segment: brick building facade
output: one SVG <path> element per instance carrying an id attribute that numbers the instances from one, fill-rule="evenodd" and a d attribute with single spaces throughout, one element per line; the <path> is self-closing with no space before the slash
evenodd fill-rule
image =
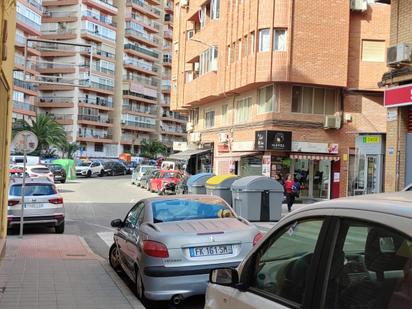
<path id="1" fill-rule="evenodd" d="M 385 68 L 384 54 L 389 34 L 389 5 L 370 3 L 365 11 L 352 11 L 348 1 L 314 1 L 309 5 L 303 1 L 281 0 L 229 1 L 192 1 L 188 6 L 182 1 L 175 1 L 174 48 L 172 75 L 171 105 L 174 110 L 189 110 L 189 142 L 196 148 L 211 148 L 213 152 L 213 171 L 218 174 L 234 171 L 240 175 L 263 174 L 269 175 L 293 173 L 302 182 L 302 197 L 319 199 L 382 191 L 383 154 L 386 126 L 382 91 L 376 86 Z M 264 144 L 258 145 L 258 138 L 264 138 Z M 370 176 L 367 172 L 368 167 L 374 171 Z M 354 173 L 361 169 L 365 174 Z M 368 187 L 367 177 L 372 178 Z"/>

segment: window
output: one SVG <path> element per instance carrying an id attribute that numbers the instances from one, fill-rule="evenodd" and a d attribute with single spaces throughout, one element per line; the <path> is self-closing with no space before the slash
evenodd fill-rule
<path id="1" fill-rule="evenodd" d="M 250 37 L 250 53 L 253 54 L 255 53 L 255 32 L 251 32 Z"/>
<path id="2" fill-rule="evenodd" d="M 97 152 L 103 152 L 103 144 L 99 143 L 95 143 L 94 146 L 94 151 Z"/>
<path id="3" fill-rule="evenodd" d="M 379 41 L 363 40 L 362 43 L 362 61 L 369 62 L 385 62 L 385 41 Z"/>
<path id="4" fill-rule="evenodd" d="M 337 309 L 350 308 L 387 308 L 406 309 L 412 307 L 412 300 L 410 293 L 412 284 L 410 275 L 412 268 L 412 241 L 388 227 L 354 220 L 344 220 L 341 225 L 333 255 L 332 264 L 330 270 L 326 298 L 325 308 Z"/>
<path id="5" fill-rule="evenodd" d="M 200 54 L 200 68 L 199 75 L 203 75 L 209 72 L 218 70 L 217 69 L 217 62 L 218 52 L 217 47 L 213 47 L 209 48 Z"/>
<path id="6" fill-rule="evenodd" d="M 223 105 L 222 106 L 222 113 L 221 118 L 222 116 L 221 121 L 222 125 L 227 125 L 228 123 L 228 106 L 229 105 L 225 104 Z"/>
<path id="7" fill-rule="evenodd" d="M 193 124 L 194 126 L 198 124 L 199 118 L 199 109 L 197 108 L 190 111 L 190 120 Z"/>
<path id="8" fill-rule="evenodd" d="M 285 227 L 275 234 L 264 243 L 256 253 L 254 260 L 250 285 L 251 292 L 256 291 L 271 296 L 276 296 L 300 305 L 302 303 L 305 292 L 307 278 L 311 264 L 316 245 L 323 223 L 323 219 L 315 219 L 299 222 L 297 222 Z"/>
<path id="9" fill-rule="evenodd" d="M 242 42 L 241 38 L 238 42 L 238 60 L 240 61 L 242 57 Z"/>
<path id="10" fill-rule="evenodd" d="M 284 29 L 275 29 L 274 32 L 274 48 L 272 48 L 276 51 L 286 51 L 287 41 L 287 31 Z"/>
<path id="11" fill-rule="evenodd" d="M 244 36 L 243 49 L 243 56 L 247 56 L 248 54 L 248 36 L 246 36 L 248 35 Z"/>
<path id="12" fill-rule="evenodd" d="M 250 97 L 248 97 L 237 101 L 236 106 L 236 123 L 243 123 L 249 121 L 251 116 L 251 110 L 252 102 Z"/>
<path id="13" fill-rule="evenodd" d="M 269 35 L 270 31 L 269 28 L 264 28 L 266 29 L 260 29 L 259 32 L 259 52 L 265 52 L 270 51 L 270 39 Z"/>
<path id="14" fill-rule="evenodd" d="M 292 112 L 311 114 L 330 115 L 335 114 L 338 109 L 340 97 L 339 89 L 318 88 L 306 87 L 294 86 L 292 89 Z"/>
<path id="15" fill-rule="evenodd" d="M 138 222 L 138 218 L 140 214 L 140 213 L 144 207 L 144 203 L 143 202 L 139 202 L 131 209 L 127 215 L 125 220 L 124 221 L 124 227 L 126 228 L 135 229 Z"/>
<path id="16" fill-rule="evenodd" d="M 276 89 L 274 85 L 270 85 L 259 89 L 258 92 L 258 106 L 257 113 L 260 114 L 272 112 L 275 110 L 275 104 L 276 100 L 275 95 L 275 89 Z"/>
<path id="17" fill-rule="evenodd" d="M 209 111 L 205 112 L 205 128 L 210 128 L 214 127 L 215 111 Z"/>
<path id="18" fill-rule="evenodd" d="M 200 29 L 203 29 L 206 25 L 207 8 L 206 5 L 202 5 L 200 11 L 199 10 L 199 15 Z"/>
<path id="19" fill-rule="evenodd" d="M 210 13 L 211 19 L 219 19 L 220 13 L 220 0 L 211 0 L 210 9 L 211 12 Z"/>
<path id="20" fill-rule="evenodd" d="M 231 62 L 231 47 L 229 44 L 227 47 L 227 53 L 228 57 L 227 60 L 227 64 L 230 64 Z"/>

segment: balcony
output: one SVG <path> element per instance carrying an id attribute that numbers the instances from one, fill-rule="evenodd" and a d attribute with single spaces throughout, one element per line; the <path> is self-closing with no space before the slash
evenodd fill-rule
<path id="1" fill-rule="evenodd" d="M 45 108 L 73 108 L 74 106 L 73 97 L 63 97 L 65 96 L 55 97 L 53 96 L 51 97 L 44 96 L 36 99 L 36 104 L 38 107 Z"/>
<path id="2" fill-rule="evenodd" d="M 152 6 L 145 3 L 144 1 L 140 0 L 127 0 L 127 5 L 130 5 L 138 10 L 142 13 L 147 15 L 155 19 L 158 18 L 160 18 L 161 12 L 160 10 Z"/>
<path id="3" fill-rule="evenodd" d="M 168 29 L 164 31 L 164 38 L 170 40 L 174 39 L 173 38 L 173 31 L 169 29 Z"/>
<path id="4" fill-rule="evenodd" d="M 98 9 L 98 10 L 103 11 L 111 15 L 116 15 L 118 12 L 118 8 L 111 3 L 107 1 L 103 0 L 83 0 L 83 3 L 87 4 Z"/>
<path id="5" fill-rule="evenodd" d="M 143 94 L 128 90 L 123 90 L 123 96 L 126 100 L 127 99 L 144 102 L 152 104 L 157 104 L 157 98 L 149 96 Z"/>
<path id="6" fill-rule="evenodd" d="M 28 93 L 28 94 L 36 96 L 37 94 L 38 89 L 37 85 L 31 84 L 33 83 L 28 82 L 18 79 L 14 78 L 13 80 L 14 86 L 22 89 L 22 91 Z"/>
<path id="7" fill-rule="evenodd" d="M 101 92 L 106 94 L 113 95 L 114 86 L 103 84 L 94 81 L 84 80 L 80 80 L 80 83 L 79 83 L 82 87 L 88 89 L 86 90 L 92 91 Z"/>
<path id="8" fill-rule="evenodd" d="M 106 24 L 113 27 L 117 27 L 117 23 L 115 22 L 110 18 L 106 16 L 97 14 L 89 10 L 85 10 L 87 11 L 82 11 L 83 14 L 82 17 L 89 17 L 93 20 L 96 20 Z"/>
<path id="9" fill-rule="evenodd" d="M 166 93 L 170 93 L 171 89 L 171 85 L 163 84 L 162 84 L 161 88 L 162 92 Z"/>
<path id="10" fill-rule="evenodd" d="M 152 47 L 158 47 L 160 43 L 160 40 L 152 35 L 151 35 L 137 31 L 136 30 L 128 27 L 129 26 L 127 22 L 126 25 L 127 28 L 125 30 L 125 37 L 134 40 L 141 42 Z"/>
<path id="11" fill-rule="evenodd" d="M 108 118 L 108 116 L 97 115 L 93 115 L 79 114 L 78 117 L 78 123 L 81 124 L 86 124 L 98 126 L 108 127 L 112 127 L 112 120 Z"/>
<path id="12" fill-rule="evenodd" d="M 157 107 L 153 107 L 142 105 L 136 105 L 124 104 L 123 107 L 123 112 L 126 113 L 128 112 L 142 114 L 157 116 L 158 112 L 158 111 Z M 125 100 L 126 102 L 128 101 L 126 100 Z"/>
<path id="13" fill-rule="evenodd" d="M 115 62 L 115 54 L 110 52 L 109 52 L 93 47 L 92 49 L 93 53 L 93 57 L 95 57 L 98 59 L 107 60 L 105 61 Z M 90 58 L 90 51 L 85 50 L 80 53 L 84 56 L 89 56 Z"/>
<path id="14" fill-rule="evenodd" d="M 81 34 L 82 38 L 89 40 L 95 41 L 101 43 L 105 41 L 106 42 L 112 45 L 114 45 L 116 40 L 110 37 L 105 35 L 98 31 L 99 30 L 94 31 L 87 29 L 82 28 L 81 30 Z"/>
<path id="15" fill-rule="evenodd" d="M 31 114 L 35 114 L 35 112 L 36 110 L 34 105 L 30 103 L 26 102 L 16 101 L 18 100 L 13 100 L 13 109 L 16 110 L 28 112 Z"/>
<path id="16" fill-rule="evenodd" d="M 159 80 L 145 77 L 143 76 L 138 75 L 134 75 L 128 74 L 129 75 L 124 75 L 123 78 L 124 81 L 133 81 L 137 82 L 146 86 L 153 87 L 157 88 L 159 85 Z"/>
<path id="17" fill-rule="evenodd" d="M 55 40 L 63 40 L 76 39 L 77 35 L 76 30 L 76 28 L 61 28 L 63 29 L 46 30 L 42 31 L 41 36 L 42 39 Z"/>
<path id="18" fill-rule="evenodd" d="M 137 45 L 129 43 L 128 43 L 124 45 L 124 48 L 127 53 L 129 51 L 127 50 L 137 52 L 135 53 L 131 53 L 151 61 L 157 61 L 159 57 L 159 53 L 156 52 L 148 48 L 147 48 Z"/>
<path id="19" fill-rule="evenodd" d="M 32 20 L 18 12 L 16 14 L 17 25 L 19 26 L 19 25 L 32 35 L 40 35 L 41 31 L 41 25 L 34 22 Z"/>
<path id="20" fill-rule="evenodd" d="M 114 75 L 115 73 L 115 71 L 111 69 L 103 67 L 99 66 L 101 65 L 93 64 L 92 66 L 92 70 L 98 72 L 110 75 Z M 82 66 L 87 67 L 89 66 L 89 64 L 85 64 Z"/>
<path id="21" fill-rule="evenodd" d="M 42 6 L 47 7 L 52 7 L 67 6 L 80 4 L 79 3 L 80 0 L 43 0 L 42 2 Z"/>
<path id="22" fill-rule="evenodd" d="M 141 24 L 149 31 L 153 32 L 157 32 L 160 31 L 160 24 L 145 16 L 141 16 L 135 13 L 130 13 L 126 16 L 126 20 L 129 19 L 131 19 Z"/>
<path id="23" fill-rule="evenodd" d="M 80 104 L 84 104 L 98 106 L 99 108 L 103 108 L 112 109 L 113 107 L 113 102 L 106 99 L 97 97 L 98 98 L 83 97 L 79 97 L 79 107 L 80 105 Z"/>
<path id="24" fill-rule="evenodd" d="M 124 129 L 135 130 L 140 131 L 138 130 L 153 132 L 151 131 L 155 131 L 157 126 L 156 125 L 147 123 L 139 122 L 126 121 L 122 120 L 122 125 Z"/>
<path id="25" fill-rule="evenodd" d="M 162 116 L 163 120 L 170 121 L 186 122 L 188 121 L 188 117 L 180 115 L 179 113 L 171 112 L 163 112 L 161 116 Z"/>
<path id="26" fill-rule="evenodd" d="M 186 135 L 186 133 L 184 129 L 180 126 L 170 126 L 163 124 L 160 125 L 161 131 L 162 133 L 166 134 L 182 136 Z"/>
<path id="27" fill-rule="evenodd" d="M 67 74 L 72 74 L 76 71 L 74 63 L 65 63 L 43 61 L 39 63 L 38 63 L 36 67 L 37 71 L 42 74 L 54 74 L 58 73 Z"/>
<path id="28" fill-rule="evenodd" d="M 43 7 L 41 1 L 31 0 L 26 0 L 29 4 L 38 10 L 38 11 L 43 12 Z"/>
<path id="29" fill-rule="evenodd" d="M 72 125 L 73 123 L 73 115 L 71 114 L 51 114 L 47 113 L 48 116 L 53 119 L 57 122 L 62 125 Z"/>
<path id="30" fill-rule="evenodd" d="M 171 67 L 172 63 L 172 58 L 170 57 L 164 57 L 163 60 L 163 65 L 169 67 Z"/>
<path id="31" fill-rule="evenodd" d="M 123 62 L 125 66 L 125 68 L 143 72 L 144 73 L 154 75 L 158 75 L 159 71 L 159 67 L 155 66 L 151 63 L 143 61 L 138 59 L 132 58 L 125 58 Z"/>
<path id="32" fill-rule="evenodd" d="M 67 11 L 60 12 L 44 11 L 42 19 L 42 23 L 48 23 L 67 22 L 75 22 L 78 20 L 77 13 L 76 11 L 66 12 Z"/>
<path id="33" fill-rule="evenodd" d="M 89 142 L 108 143 L 112 143 L 113 138 L 112 133 L 108 131 L 106 132 L 102 131 L 104 132 L 79 132 L 77 137 L 77 141 Z"/>

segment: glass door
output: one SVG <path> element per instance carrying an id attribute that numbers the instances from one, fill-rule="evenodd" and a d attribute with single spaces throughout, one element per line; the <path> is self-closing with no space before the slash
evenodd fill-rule
<path id="1" fill-rule="evenodd" d="M 366 193 L 369 194 L 374 193 L 378 193 L 379 191 L 377 179 L 378 178 L 377 167 L 377 157 L 375 156 L 367 156 L 366 159 L 367 167 L 365 173 L 366 171 L 366 177 L 367 181 L 366 186 Z"/>

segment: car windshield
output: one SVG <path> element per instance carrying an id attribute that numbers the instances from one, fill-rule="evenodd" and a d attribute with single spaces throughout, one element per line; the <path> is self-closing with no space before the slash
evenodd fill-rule
<path id="1" fill-rule="evenodd" d="M 78 165 L 79 166 L 88 167 L 90 164 L 90 162 L 83 162 Z"/>
<path id="2" fill-rule="evenodd" d="M 175 178 L 177 177 L 177 173 L 171 172 L 166 172 L 168 173 L 164 173 L 162 177 L 163 178 Z"/>
<path id="3" fill-rule="evenodd" d="M 62 166 L 58 164 L 52 164 L 47 167 L 52 171 L 58 170 L 62 169 Z"/>
<path id="4" fill-rule="evenodd" d="M 50 170 L 46 167 L 40 167 L 38 168 L 34 168 L 33 167 L 32 172 L 40 174 L 46 174 L 50 173 Z"/>
<path id="5" fill-rule="evenodd" d="M 25 196 L 42 196 L 58 194 L 57 193 L 55 186 L 51 184 L 26 184 L 25 189 Z M 19 184 L 17 185 L 13 185 L 10 187 L 9 194 L 11 196 L 21 196 L 22 194 L 22 186 L 23 185 Z"/>
<path id="6" fill-rule="evenodd" d="M 188 220 L 211 219 L 229 217 L 234 217 L 234 214 L 227 205 L 224 204 L 221 200 L 213 198 L 203 198 L 201 199 L 176 199 L 153 201 L 152 204 L 152 208 L 154 223 Z"/>

